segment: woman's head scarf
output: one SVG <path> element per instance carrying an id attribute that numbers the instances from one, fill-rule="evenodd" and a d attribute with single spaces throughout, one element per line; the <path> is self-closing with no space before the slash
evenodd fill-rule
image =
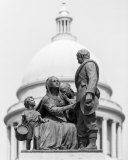
<path id="1" fill-rule="evenodd" d="M 49 77 L 46 81 L 45 85 L 47 92 L 47 94 L 51 94 L 50 88 L 52 85 L 52 79 L 54 78 L 59 79 L 57 77 L 53 76 Z M 60 86 L 59 89 L 60 91 Z"/>

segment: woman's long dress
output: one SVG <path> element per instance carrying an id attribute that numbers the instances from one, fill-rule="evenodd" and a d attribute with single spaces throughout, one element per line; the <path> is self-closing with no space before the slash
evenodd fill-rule
<path id="1" fill-rule="evenodd" d="M 40 103 L 41 108 L 40 109 L 39 111 L 45 113 L 44 119 L 49 120 L 45 123 L 42 123 L 40 126 L 40 149 L 44 150 L 55 149 L 55 150 L 60 149 L 77 149 L 77 132 L 76 127 L 73 123 L 69 123 L 66 119 L 64 115 L 64 113 L 61 108 L 62 107 L 66 105 L 64 101 L 64 100 L 53 99 L 47 96 L 47 95 L 42 99 L 44 100 L 45 98 L 45 104 L 42 100 Z"/>

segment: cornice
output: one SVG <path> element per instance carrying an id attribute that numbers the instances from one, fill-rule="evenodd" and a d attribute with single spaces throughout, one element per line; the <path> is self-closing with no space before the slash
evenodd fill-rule
<path id="1" fill-rule="evenodd" d="M 123 112 L 120 111 L 113 108 L 111 108 L 108 106 L 104 105 L 100 105 L 98 109 L 101 111 L 106 112 L 110 111 L 109 112 L 111 111 L 112 114 L 115 114 L 119 116 L 120 118 L 121 116 L 122 122 L 125 120 L 125 114 L 124 116 Z M 109 117 L 108 118 L 109 120 Z"/>
<path id="2" fill-rule="evenodd" d="M 9 113 L 4 117 L 4 123 L 7 125 L 8 120 L 15 116 L 16 115 L 20 114 L 21 113 L 25 110 L 25 108 L 21 108 L 21 109 L 16 110 Z"/>
<path id="3" fill-rule="evenodd" d="M 19 92 L 20 92 L 25 89 L 35 85 L 44 84 L 45 84 L 47 78 L 48 77 L 44 78 L 41 80 L 34 81 L 32 82 L 28 82 L 27 84 L 23 85 L 18 89 L 16 93 L 17 97 L 18 97 Z M 112 94 L 112 90 L 110 86 L 104 83 L 100 82 L 98 82 L 98 86 L 101 87 L 102 87 L 108 90 L 110 94 L 111 97 Z M 69 77 L 71 78 L 65 77 L 67 78 L 58 77 L 58 79 L 62 82 L 74 82 L 74 77 Z"/>

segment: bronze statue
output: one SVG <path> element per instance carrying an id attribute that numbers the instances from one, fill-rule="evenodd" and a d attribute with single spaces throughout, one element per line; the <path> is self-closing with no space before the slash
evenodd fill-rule
<path id="1" fill-rule="evenodd" d="M 45 96 L 42 99 L 37 107 L 37 109 L 42 116 L 43 119 L 45 120 L 49 120 L 49 121 L 40 125 L 40 150 L 50 150 L 50 149 L 54 150 L 73 149 L 77 149 L 77 132 L 75 124 L 69 122 L 65 115 L 67 110 L 69 110 L 73 108 L 74 103 L 70 104 L 67 102 L 64 96 L 60 91 L 60 82 L 58 78 L 54 77 L 51 77 L 47 79 L 46 84 L 46 88 L 47 92 Z"/>
<path id="2" fill-rule="evenodd" d="M 38 141 L 37 143 L 38 139 L 38 135 L 37 137 L 38 133 L 37 129 L 39 126 L 39 122 L 43 123 L 46 122 L 46 121 L 41 118 L 41 114 L 37 111 L 34 109 L 35 105 L 35 101 L 33 97 L 28 97 L 24 100 L 24 104 L 27 109 L 22 113 L 22 118 L 18 125 L 14 128 L 17 129 L 19 126 L 24 125 L 27 127 L 28 131 L 28 132 L 25 138 L 26 142 L 26 149 L 29 150 L 30 150 L 31 146 L 31 141 L 34 137 L 35 144 L 34 145 L 34 149 L 35 149 L 39 148 L 37 147 Z"/>
<path id="3" fill-rule="evenodd" d="M 76 100 L 74 96 L 75 96 L 75 94 L 70 85 L 71 84 L 66 83 L 62 83 L 60 86 L 60 91 L 62 94 L 63 98 L 67 103 L 68 104 L 75 104 L 76 102 Z M 76 124 L 76 119 L 75 106 L 77 105 L 74 105 L 74 110 L 73 108 L 68 110 L 66 110 L 66 114 L 65 115 L 68 120 L 73 123 Z"/>
<path id="4" fill-rule="evenodd" d="M 71 87 L 70 84 L 66 83 L 62 83 L 60 86 L 60 92 L 64 94 L 66 94 L 66 96 L 70 99 L 74 99 L 74 92 Z"/>
<path id="5" fill-rule="evenodd" d="M 85 49 L 81 49 L 83 50 L 79 50 L 77 54 L 77 58 L 78 62 L 80 65 L 76 72 L 75 79 L 75 83 L 77 90 L 76 102 L 77 104 L 76 110 L 77 120 L 77 130 L 79 146 L 80 149 L 97 149 L 96 143 L 98 128 L 97 124 L 97 120 L 95 111 L 97 110 L 98 106 L 98 99 L 100 95 L 100 93 L 97 87 L 97 85 L 99 77 L 99 68 L 96 62 L 90 59 L 90 52 Z"/>

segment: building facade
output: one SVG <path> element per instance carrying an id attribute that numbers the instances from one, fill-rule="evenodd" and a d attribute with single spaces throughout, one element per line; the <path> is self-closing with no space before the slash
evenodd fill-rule
<path id="1" fill-rule="evenodd" d="M 40 99 L 44 96 L 46 92 L 45 87 L 45 83 L 46 79 L 50 76 L 54 76 L 58 77 L 61 83 L 67 82 L 71 85 L 72 89 L 76 92 L 74 81 L 74 76 L 76 71 L 78 67 L 76 56 L 77 51 L 81 49 L 89 49 L 82 45 L 77 42 L 77 38 L 71 34 L 71 25 L 73 20 L 68 11 L 64 2 L 63 5 L 56 20 L 57 34 L 51 39 L 51 43 L 41 49 L 33 58 L 30 62 L 27 69 L 22 81 L 22 85 L 21 86 L 16 93 L 19 101 L 18 103 L 11 106 L 8 110 L 4 120 L 7 128 L 7 150 L 8 160 L 13 160 L 18 159 L 20 151 L 25 148 L 25 142 L 20 142 L 16 140 L 14 127 L 15 123 L 19 122 L 21 118 L 21 115 L 25 108 L 23 102 L 25 98 L 29 96 L 33 96 L 37 104 L 39 103 Z M 95 60 L 98 64 L 100 69 L 100 76 L 99 80 L 98 87 L 101 93 L 101 96 L 99 102 L 99 107 L 97 111 L 97 119 L 99 128 L 98 132 L 98 136 L 97 145 L 98 149 L 103 149 L 104 154 L 105 152 L 106 159 L 122 159 L 122 124 L 125 118 L 124 114 L 122 112 L 122 108 L 115 102 L 111 101 L 112 89 L 107 83 L 105 78 L 105 74 L 100 63 L 94 55 L 90 51 L 91 59 Z"/>

